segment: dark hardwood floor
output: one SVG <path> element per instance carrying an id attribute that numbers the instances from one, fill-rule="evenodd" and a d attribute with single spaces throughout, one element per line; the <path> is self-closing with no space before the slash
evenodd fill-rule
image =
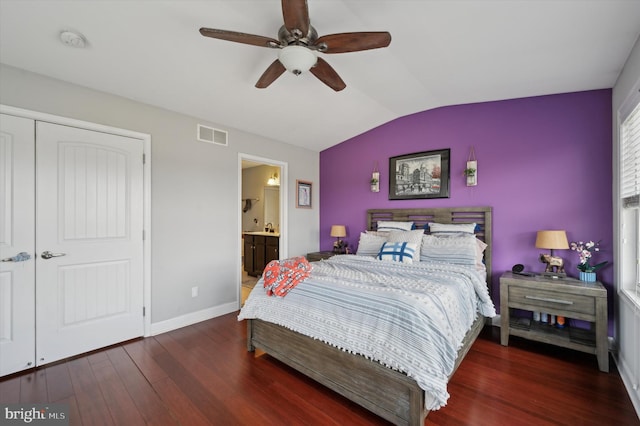
<path id="1" fill-rule="evenodd" d="M 383 420 L 301 375 L 268 356 L 256 358 L 246 350 L 244 322 L 238 322 L 234 313 L 157 336 L 130 342 L 0 380 L 0 403 L 28 403 L 61 402 L 69 404 L 71 425 L 141 425 L 145 424 L 174 425 L 384 425 Z M 512 338 L 509 347 L 499 346 L 499 330 L 488 326 L 474 345 L 449 384 L 450 400 L 445 408 L 429 413 L 425 425 L 640 425 L 638 418 L 613 363 L 609 374 L 599 372 L 595 356 Z"/>

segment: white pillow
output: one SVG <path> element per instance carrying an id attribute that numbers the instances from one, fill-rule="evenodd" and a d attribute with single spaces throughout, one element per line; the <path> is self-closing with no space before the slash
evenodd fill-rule
<path id="1" fill-rule="evenodd" d="M 365 231 L 368 235 L 381 236 L 385 238 L 387 238 L 390 232 L 391 231 Z"/>
<path id="2" fill-rule="evenodd" d="M 473 234 L 475 233 L 476 223 L 452 224 L 429 223 L 429 229 L 431 234 L 440 233 L 464 233 Z"/>
<path id="3" fill-rule="evenodd" d="M 361 232 L 357 250 L 356 255 L 376 257 L 379 253 L 381 246 L 387 241 L 386 237 L 382 236 L 369 234 L 367 233 Z"/>
<path id="4" fill-rule="evenodd" d="M 414 257 L 420 257 L 416 255 L 416 248 L 415 244 L 404 242 L 385 242 L 379 252 L 378 259 L 385 261 L 393 261 L 410 264 L 413 263 Z"/>
<path id="5" fill-rule="evenodd" d="M 384 221 L 378 221 L 377 224 L 377 231 L 394 231 L 392 230 L 408 231 L 412 230 L 414 222 Z"/>
<path id="6" fill-rule="evenodd" d="M 422 239 L 424 235 L 424 231 L 421 229 L 416 230 L 406 231 L 393 231 L 389 232 L 387 239 L 388 242 L 408 242 L 414 244 L 416 249 L 416 254 L 419 254 L 421 249 L 422 243 Z M 413 262 L 420 262 L 420 256 L 416 255 L 413 260 Z"/>
<path id="7" fill-rule="evenodd" d="M 464 265 L 476 265 L 477 261 L 477 254 L 478 246 L 476 242 L 477 239 L 472 235 L 466 234 L 460 234 L 456 237 L 445 237 L 434 235 L 425 235 L 422 240 L 422 247 L 420 253 L 421 261 L 434 261 L 445 262 Z M 479 259 L 481 263 L 482 255 Z"/>

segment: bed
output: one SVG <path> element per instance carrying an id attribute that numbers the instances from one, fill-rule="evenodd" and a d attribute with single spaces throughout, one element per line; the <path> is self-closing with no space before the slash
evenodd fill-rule
<path id="1" fill-rule="evenodd" d="M 326 339 L 300 333 L 272 322 L 251 317 L 251 313 L 241 312 L 239 319 L 247 319 L 247 346 L 249 351 L 261 350 L 394 424 L 405 425 L 422 425 L 429 411 L 427 407 L 434 403 L 431 389 L 425 393 L 425 380 L 407 368 L 408 373 L 402 372 L 386 359 L 380 360 L 363 350 L 363 355 L 354 350 L 337 345 L 325 343 Z M 490 207 L 468 207 L 464 208 L 399 209 L 373 209 L 367 211 L 367 229 L 374 232 L 382 222 L 413 222 L 415 227 L 419 229 L 428 223 L 453 224 L 476 223 L 475 236 L 486 244 L 484 255 L 487 289 L 491 290 L 491 236 L 492 220 Z M 470 324 L 460 336 L 456 352 L 452 358 L 447 379 L 453 374 L 484 326 L 487 318 L 475 312 Z M 368 267 L 367 260 L 355 256 L 341 256 L 346 259 L 329 260 L 317 267 L 343 268 L 344 264 L 355 265 L 356 269 L 362 262 L 364 270 Z M 441 272 L 436 262 L 435 266 L 426 264 L 409 268 L 413 270 L 434 268 Z M 290 294 L 279 300 L 293 299 L 295 289 Z M 394 272 L 394 266 L 388 270 Z"/>

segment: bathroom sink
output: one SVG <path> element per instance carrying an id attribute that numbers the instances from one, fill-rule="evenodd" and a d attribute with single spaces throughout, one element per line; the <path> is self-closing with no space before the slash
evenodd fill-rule
<path id="1" fill-rule="evenodd" d="M 252 235 L 265 236 L 270 236 L 279 237 L 279 233 L 278 232 L 274 232 L 254 231 L 245 231 L 244 234 Z"/>

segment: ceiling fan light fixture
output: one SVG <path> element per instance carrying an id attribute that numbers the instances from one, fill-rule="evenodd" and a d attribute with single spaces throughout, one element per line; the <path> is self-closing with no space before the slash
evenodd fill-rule
<path id="1" fill-rule="evenodd" d="M 278 57 L 279 60 L 287 70 L 291 72 L 295 75 L 299 75 L 307 71 L 317 63 L 317 56 L 315 52 L 306 47 L 298 45 L 285 46 L 280 51 Z"/>

